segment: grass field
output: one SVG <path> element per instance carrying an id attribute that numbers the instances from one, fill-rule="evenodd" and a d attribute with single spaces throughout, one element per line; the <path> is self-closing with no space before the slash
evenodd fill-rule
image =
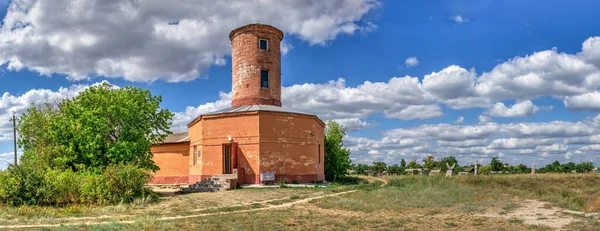
<path id="1" fill-rule="evenodd" d="M 138 201 L 134 204 L 103 207 L 80 207 L 74 206 L 62 208 L 36 207 L 22 207 L 18 208 L 0 207 L 0 227 L 28 225 L 27 229 L 90 230 L 556 230 L 600 230 L 600 222 L 596 216 L 585 217 L 584 213 L 578 214 L 564 213 L 563 209 L 589 213 L 600 212 L 600 174 L 539 174 L 535 178 L 525 175 L 465 176 L 451 178 L 415 176 L 401 176 L 379 179 L 388 182 L 383 187 L 380 180 L 358 186 L 332 186 L 320 188 L 243 189 L 217 193 L 201 193 L 158 198 L 158 201 Z M 42 224 L 70 224 L 62 227 L 35 227 Z"/>

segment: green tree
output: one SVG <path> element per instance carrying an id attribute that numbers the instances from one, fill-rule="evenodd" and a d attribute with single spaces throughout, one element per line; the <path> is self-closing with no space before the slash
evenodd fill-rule
<path id="1" fill-rule="evenodd" d="M 584 162 L 579 164 L 578 164 L 576 168 L 578 172 L 586 173 L 587 172 L 593 171 L 593 170 L 595 167 L 593 163 L 594 162 Z"/>
<path id="2" fill-rule="evenodd" d="M 428 170 L 434 169 L 436 165 L 435 158 L 435 157 L 431 155 L 426 156 L 428 157 L 423 158 L 423 167 Z"/>
<path id="3" fill-rule="evenodd" d="M 404 168 L 406 168 L 406 161 L 403 159 L 401 159 L 401 161 L 400 166 Z"/>
<path id="4" fill-rule="evenodd" d="M 159 107 L 161 96 L 152 96 L 149 91 L 132 87 L 118 88 L 106 83 L 89 88 L 73 98 L 36 107 L 32 106 L 21 117 L 17 128 L 20 135 L 18 142 L 24 152 L 19 165 L 10 167 L 0 173 L 0 203 L 15 205 L 63 205 L 76 203 L 89 204 L 109 204 L 123 202 L 130 202 L 137 198 L 146 197 L 150 190 L 144 187 L 151 177 L 150 170 L 159 170 L 152 159 L 151 146 L 162 143 L 164 139 L 169 133 L 173 113 Z"/>
<path id="5" fill-rule="evenodd" d="M 559 161 L 554 161 L 554 162 L 550 164 L 547 166 L 550 173 L 551 172 L 563 172 L 563 168 L 560 163 Z"/>
<path id="6" fill-rule="evenodd" d="M 388 171 L 389 173 L 402 174 L 404 172 L 405 168 L 401 166 L 397 165 L 399 164 L 395 164 L 393 165 L 388 167 Z"/>
<path id="7" fill-rule="evenodd" d="M 457 163 L 458 162 L 454 156 L 443 157 L 437 164 L 437 167 L 443 172 L 447 171 L 448 170 L 447 163 L 450 167 L 451 166 L 455 164 L 456 164 L 456 167 L 459 167 Z M 457 170 L 456 168 L 455 170 Z"/>
<path id="8" fill-rule="evenodd" d="M 515 172 L 521 174 L 527 173 L 531 171 L 526 165 L 521 163 L 516 166 L 515 167 Z"/>
<path id="9" fill-rule="evenodd" d="M 372 169 L 373 170 L 376 172 L 382 172 L 387 170 L 387 166 L 385 162 L 373 162 Z"/>
<path id="10" fill-rule="evenodd" d="M 22 158 L 23 162 L 34 161 L 36 165 L 55 169 L 69 169 L 76 171 L 87 169 L 100 170 L 112 164 L 120 164 L 127 163 L 143 169 L 155 171 L 159 169 L 152 160 L 151 146 L 162 143 L 164 139 L 169 133 L 173 113 L 165 109 L 161 109 L 159 105 L 162 100 L 160 96 L 152 96 L 148 90 L 132 87 L 116 88 L 108 83 L 104 83 L 87 89 L 72 99 L 66 99 L 55 105 L 47 104 L 40 107 L 32 107 L 21 116 L 18 127 L 18 131 L 20 135 L 18 142 L 24 153 Z"/>
<path id="11" fill-rule="evenodd" d="M 351 164 L 351 161 L 349 157 L 350 151 L 343 147 L 343 138 L 346 133 L 344 127 L 338 123 L 334 121 L 328 121 L 326 130 L 325 139 L 325 174 L 326 180 L 331 181 L 335 181 L 340 178 L 345 176 Z"/>
<path id="12" fill-rule="evenodd" d="M 494 170 L 492 170 L 492 166 L 490 165 L 483 165 L 479 167 L 478 170 L 480 172 L 483 174 L 489 174 L 489 173 Z"/>
<path id="13" fill-rule="evenodd" d="M 417 161 L 415 160 L 413 160 L 409 162 L 407 167 L 405 168 L 414 169 L 418 169 L 422 167 L 417 163 Z"/>
<path id="14" fill-rule="evenodd" d="M 502 171 L 504 168 L 504 164 L 500 161 L 498 157 L 493 157 L 490 164 L 491 168 L 491 171 Z"/>
<path id="15" fill-rule="evenodd" d="M 370 169 L 370 166 L 369 166 L 365 164 L 360 164 L 356 165 L 354 169 L 355 169 L 355 173 L 357 174 L 364 175 L 366 171 Z"/>
<path id="16" fill-rule="evenodd" d="M 568 163 L 563 165 L 562 168 L 564 172 L 570 172 L 574 170 L 577 170 L 577 165 L 573 162 L 568 162 Z"/>

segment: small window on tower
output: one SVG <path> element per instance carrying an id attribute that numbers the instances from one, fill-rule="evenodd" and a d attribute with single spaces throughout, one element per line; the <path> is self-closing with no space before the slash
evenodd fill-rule
<path id="1" fill-rule="evenodd" d="M 259 39 L 259 49 L 264 50 L 268 50 L 268 40 L 264 39 Z"/>
<path id="2" fill-rule="evenodd" d="M 269 81 L 268 70 L 261 70 L 261 87 L 264 88 L 268 88 L 269 86 Z"/>

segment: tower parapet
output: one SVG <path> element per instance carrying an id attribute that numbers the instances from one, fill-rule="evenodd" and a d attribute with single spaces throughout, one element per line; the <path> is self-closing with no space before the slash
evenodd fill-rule
<path id="1" fill-rule="evenodd" d="M 263 24 L 250 24 L 238 28 L 232 31 L 229 36 L 232 47 L 232 107 L 258 105 L 268 105 L 281 106 L 281 62 L 280 43 L 284 35 L 282 31 L 272 26 Z"/>

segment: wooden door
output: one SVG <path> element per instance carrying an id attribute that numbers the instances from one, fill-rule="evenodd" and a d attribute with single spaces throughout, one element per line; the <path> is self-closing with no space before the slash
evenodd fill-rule
<path id="1" fill-rule="evenodd" d="M 232 174 L 232 148 L 231 144 L 223 144 L 223 174 Z"/>

